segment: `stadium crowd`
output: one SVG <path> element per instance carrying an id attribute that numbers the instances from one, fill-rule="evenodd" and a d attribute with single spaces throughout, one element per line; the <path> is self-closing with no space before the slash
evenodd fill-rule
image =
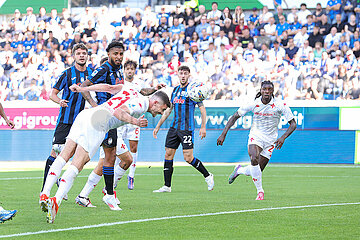
<path id="1" fill-rule="evenodd" d="M 212 5 L 212 11 L 206 11 L 203 5 L 198 6 L 198 12 L 177 4 L 173 12 L 168 12 L 165 6 L 156 14 L 148 5 L 141 13 L 127 7 L 123 16 L 109 14 L 109 9 L 104 6 L 97 9 L 86 7 L 83 13 L 72 16 L 67 8 L 60 14 L 53 8 L 48 15 L 44 7 L 39 9 L 40 14 L 34 15 L 32 7 L 28 7 L 24 15 L 17 8 L 12 18 L 2 22 L 0 36 L 0 100 L 26 100 L 31 101 L 48 100 L 51 89 L 64 69 L 72 65 L 71 50 L 75 43 L 84 42 L 89 48 L 89 66 L 93 69 L 97 68 L 102 57 L 107 55 L 105 49 L 112 40 L 122 41 L 127 49 L 124 54 L 124 61 L 130 59 L 139 63 L 137 77 L 150 85 L 162 83 L 172 86 L 178 85 L 177 69 L 182 64 L 188 65 L 191 69 L 193 79 L 205 82 L 212 86 L 210 99 L 229 99 L 240 100 L 249 96 L 254 96 L 263 80 L 271 80 L 275 85 L 275 96 L 284 99 L 359 99 L 360 39 L 359 35 L 360 13 L 360 5 L 355 1 L 333 0 L 326 7 L 318 4 L 312 13 L 304 3 L 298 8 L 294 6 L 287 15 L 280 5 L 272 12 L 265 6 L 261 9 L 253 8 L 250 14 L 245 14 L 241 7 L 219 10 L 216 1 Z"/>

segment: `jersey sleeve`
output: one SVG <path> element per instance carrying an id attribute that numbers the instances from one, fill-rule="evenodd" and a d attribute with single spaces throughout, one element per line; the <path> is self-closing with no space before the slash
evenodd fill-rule
<path id="1" fill-rule="evenodd" d="M 282 103 L 281 111 L 287 121 L 288 122 L 293 119 L 294 119 L 293 113 L 292 112 L 288 105 L 286 103 Z"/>
<path id="2" fill-rule="evenodd" d="M 66 74 L 67 76 L 66 71 L 64 71 L 57 81 L 53 88 L 54 88 L 60 91 L 65 87 L 67 79 Z"/>
<path id="3" fill-rule="evenodd" d="M 146 112 L 147 111 L 147 107 L 146 100 L 148 100 L 144 97 L 139 97 L 131 99 L 125 103 L 125 106 L 129 109 L 130 113 L 130 115 L 140 115 Z"/>
<path id="4" fill-rule="evenodd" d="M 240 107 L 237 111 L 239 115 L 239 116 L 243 116 L 248 112 L 252 111 L 254 107 L 254 103 L 245 103 L 244 105 Z"/>
<path id="5" fill-rule="evenodd" d="M 92 82 L 93 84 L 104 83 L 106 82 L 106 78 L 107 72 L 106 68 L 102 67 L 100 67 L 92 73 L 88 78 L 88 80 Z"/>

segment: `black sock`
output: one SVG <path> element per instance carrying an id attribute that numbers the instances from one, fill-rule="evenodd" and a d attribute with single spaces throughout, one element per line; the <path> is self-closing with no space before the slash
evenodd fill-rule
<path id="1" fill-rule="evenodd" d="M 192 162 L 190 164 L 195 168 L 201 173 L 202 173 L 205 178 L 209 176 L 210 175 L 206 168 L 205 168 L 200 160 L 196 158 L 194 158 Z"/>
<path id="2" fill-rule="evenodd" d="M 48 174 L 48 172 L 51 166 L 55 160 L 55 158 L 50 155 L 47 160 L 46 163 L 44 171 L 43 183 L 41 192 L 42 190 L 43 192 L 43 188 Z"/>
<path id="3" fill-rule="evenodd" d="M 171 187 L 171 182 L 173 171 L 173 160 L 166 160 L 165 158 L 164 167 L 164 176 L 165 186 L 170 187 Z"/>
<path id="4" fill-rule="evenodd" d="M 107 194 L 112 195 L 114 194 L 113 190 L 114 178 L 114 167 L 107 167 L 103 166 L 103 172 L 105 183 L 105 188 L 107 192 Z"/>

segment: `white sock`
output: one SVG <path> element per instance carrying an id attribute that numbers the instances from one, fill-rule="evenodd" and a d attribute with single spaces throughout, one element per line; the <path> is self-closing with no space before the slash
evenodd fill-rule
<path id="1" fill-rule="evenodd" d="M 239 174 L 245 174 L 243 175 L 249 176 L 251 175 L 250 170 L 250 166 L 252 165 L 247 165 L 249 166 L 241 167 L 239 168 L 237 172 Z"/>
<path id="2" fill-rule="evenodd" d="M 257 192 L 264 192 L 263 188 L 262 187 L 262 173 L 259 165 L 252 166 L 251 164 L 250 168 L 250 172 L 254 183 L 257 189 Z"/>
<path id="3" fill-rule="evenodd" d="M 53 185 L 55 184 L 57 180 L 60 176 L 62 169 L 66 164 L 66 161 L 60 156 L 58 156 L 53 163 L 50 168 L 45 182 L 43 190 L 41 194 L 46 194 L 48 197 L 49 195 Z"/>
<path id="4" fill-rule="evenodd" d="M 74 165 L 70 165 L 69 167 L 64 173 L 61 178 L 60 184 L 55 196 L 58 205 L 60 205 L 63 198 L 69 191 L 71 188 L 75 179 L 79 172 L 79 170 Z"/>
<path id="5" fill-rule="evenodd" d="M 92 171 L 88 178 L 88 179 L 84 187 L 80 193 L 79 195 L 82 197 L 86 197 L 87 198 L 91 192 L 101 179 L 102 176 L 97 175 L 94 171 Z"/>
<path id="6" fill-rule="evenodd" d="M 129 177 L 134 178 L 136 167 L 137 158 L 138 154 L 136 151 L 136 153 L 130 152 L 133 158 L 133 161 L 130 167 L 128 176 L 131 176 Z"/>
<path id="7" fill-rule="evenodd" d="M 127 170 L 123 170 L 125 169 L 121 168 L 119 164 L 115 166 L 114 173 L 114 188 L 116 187 L 118 182 L 124 175 L 126 171 Z"/>

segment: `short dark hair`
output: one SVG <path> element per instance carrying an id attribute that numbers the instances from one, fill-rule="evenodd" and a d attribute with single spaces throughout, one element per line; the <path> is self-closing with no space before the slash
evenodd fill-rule
<path id="1" fill-rule="evenodd" d="M 118 41 L 112 41 L 108 46 L 107 45 L 106 52 L 108 52 L 113 48 L 120 48 L 124 50 L 125 49 L 123 43 Z"/>
<path id="2" fill-rule="evenodd" d="M 213 1 L 211 5 L 216 4 L 218 7 L 218 3 L 214 1 L 214 3 Z"/>
<path id="3" fill-rule="evenodd" d="M 84 43 L 77 43 L 79 44 L 75 44 L 72 49 L 72 53 L 74 54 L 76 50 L 80 49 L 85 50 L 86 50 L 88 54 L 88 48 L 86 46 Z"/>
<path id="4" fill-rule="evenodd" d="M 152 95 L 158 98 L 169 108 L 171 107 L 171 104 L 168 96 L 165 92 L 161 91 L 158 91 L 156 92 Z"/>
<path id="5" fill-rule="evenodd" d="M 104 57 L 100 60 L 100 65 L 104 64 L 107 60 L 108 62 L 108 57 L 106 56 Z"/>
<path id="6" fill-rule="evenodd" d="M 136 69 L 138 64 L 136 62 L 131 60 L 127 60 L 124 64 L 124 69 L 128 66 L 132 66 Z"/>
<path id="7" fill-rule="evenodd" d="M 190 68 L 188 66 L 184 65 L 183 65 L 179 67 L 178 70 L 179 71 L 186 71 L 190 73 Z"/>
<path id="8" fill-rule="evenodd" d="M 304 3 L 301 3 L 300 7 L 301 6 L 302 7 L 303 6 L 307 7 L 308 6 Z"/>

